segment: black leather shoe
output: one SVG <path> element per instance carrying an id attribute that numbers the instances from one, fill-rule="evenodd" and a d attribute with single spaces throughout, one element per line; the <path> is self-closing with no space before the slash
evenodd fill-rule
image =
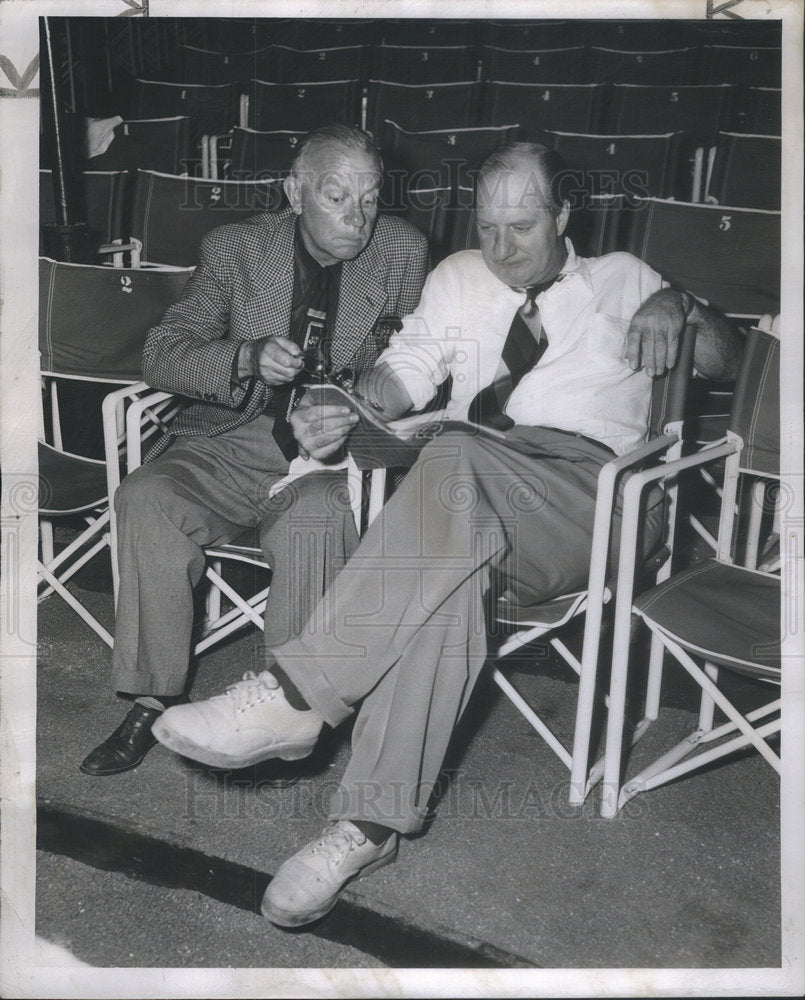
<path id="1" fill-rule="evenodd" d="M 148 752 L 157 742 L 151 732 L 153 723 L 162 714 L 162 710 L 135 703 L 119 727 L 87 756 L 81 764 L 80 769 L 83 773 L 94 776 L 111 776 L 131 770 L 140 764 Z"/>

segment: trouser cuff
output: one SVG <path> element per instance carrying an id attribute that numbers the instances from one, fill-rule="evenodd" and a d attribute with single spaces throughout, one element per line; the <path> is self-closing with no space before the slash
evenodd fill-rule
<path id="1" fill-rule="evenodd" d="M 335 727 L 354 713 L 352 708 L 343 701 L 326 676 L 321 665 L 314 660 L 287 656 L 278 649 L 267 649 L 267 660 L 274 659 L 296 687 L 307 703 L 328 725 Z"/>

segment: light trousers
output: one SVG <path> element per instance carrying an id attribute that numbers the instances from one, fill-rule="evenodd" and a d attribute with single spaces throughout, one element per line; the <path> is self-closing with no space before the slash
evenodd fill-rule
<path id="1" fill-rule="evenodd" d="M 299 636 L 271 651 L 310 705 L 332 726 L 349 717 L 360 701 L 353 729 L 351 759 L 331 803 L 330 817 L 373 821 L 408 834 L 421 828 L 448 743 L 487 656 L 486 601 L 505 587 L 520 605 L 529 605 L 584 587 L 588 575 L 598 471 L 613 456 L 605 449 L 577 436 L 540 428 L 515 427 L 516 448 L 464 433 L 449 433 L 429 444 L 371 527 Z"/>

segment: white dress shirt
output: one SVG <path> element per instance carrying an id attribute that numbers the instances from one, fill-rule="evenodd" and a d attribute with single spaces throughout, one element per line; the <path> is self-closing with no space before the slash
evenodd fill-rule
<path id="1" fill-rule="evenodd" d="M 658 273 L 628 253 L 614 253 L 598 258 L 577 258 L 570 240 L 566 240 L 568 254 L 561 279 L 536 298 L 548 346 L 538 365 L 523 377 L 504 408 L 516 424 L 557 428 L 595 438 L 622 455 L 646 438 L 652 381 L 642 369 L 633 372 L 625 360 L 626 335 L 631 318 L 642 303 L 664 285 Z M 416 410 L 426 406 L 449 373 L 454 381 L 446 417 L 465 420 L 472 398 L 495 378 L 511 321 L 524 299 L 523 292 L 510 289 L 488 270 L 479 251 L 469 250 L 448 257 L 428 276 L 418 309 L 406 319 L 378 361 L 390 366 L 408 391 Z"/>

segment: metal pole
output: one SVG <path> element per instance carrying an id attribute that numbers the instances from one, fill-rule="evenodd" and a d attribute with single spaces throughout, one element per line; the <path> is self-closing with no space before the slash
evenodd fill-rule
<path id="1" fill-rule="evenodd" d="M 51 18 L 40 18 L 41 71 L 42 75 L 41 105 L 45 135 L 52 151 L 53 180 L 56 223 L 42 226 L 46 254 L 56 259 L 71 262 L 89 262 L 93 257 L 89 243 L 87 223 L 81 217 L 82 211 L 77 193 L 77 181 L 74 167 L 75 159 L 70 144 L 54 50 Z"/>

